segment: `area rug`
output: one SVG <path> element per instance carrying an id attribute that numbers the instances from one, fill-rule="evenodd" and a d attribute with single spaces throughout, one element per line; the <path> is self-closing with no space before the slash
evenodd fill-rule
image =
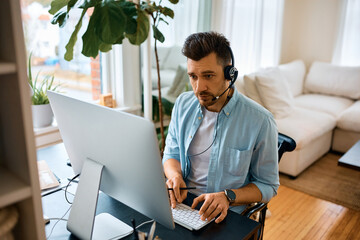
<path id="1" fill-rule="evenodd" d="M 295 180 L 286 175 L 280 174 L 280 184 L 285 186 L 308 194 L 352 209 L 360 212 L 360 171 L 337 165 L 338 159 L 342 156 L 334 153 L 328 153 L 323 157 L 310 166 L 310 167 L 300 174 Z"/>

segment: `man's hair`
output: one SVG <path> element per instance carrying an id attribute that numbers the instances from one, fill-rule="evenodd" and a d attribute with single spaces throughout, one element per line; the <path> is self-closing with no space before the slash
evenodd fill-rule
<path id="1" fill-rule="evenodd" d="M 197 61 L 207 56 L 214 51 L 217 57 L 217 62 L 224 67 L 228 66 L 231 61 L 231 56 L 229 48 L 230 44 L 228 40 L 221 34 L 216 32 L 203 32 L 191 34 L 185 41 L 182 51 L 183 55 L 192 60 Z"/>

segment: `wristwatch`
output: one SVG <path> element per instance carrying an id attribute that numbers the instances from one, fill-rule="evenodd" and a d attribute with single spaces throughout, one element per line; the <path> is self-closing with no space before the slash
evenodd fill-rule
<path id="1" fill-rule="evenodd" d="M 235 192 L 230 189 L 225 189 L 224 191 L 225 195 L 229 201 L 231 203 L 235 202 L 236 198 L 236 196 Z"/>

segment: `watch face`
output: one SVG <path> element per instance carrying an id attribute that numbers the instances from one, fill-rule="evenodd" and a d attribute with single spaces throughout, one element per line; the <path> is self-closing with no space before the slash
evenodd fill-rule
<path id="1" fill-rule="evenodd" d="M 225 193 L 228 198 L 230 202 L 234 202 L 236 198 L 236 195 L 232 190 L 228 189 L 227 189 L 226 188 Z"/>

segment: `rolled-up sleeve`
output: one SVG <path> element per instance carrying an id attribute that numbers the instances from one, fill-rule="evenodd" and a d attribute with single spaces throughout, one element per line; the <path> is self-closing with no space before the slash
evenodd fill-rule
<path id="1" fill-rule="evenodd" d="M 254 151 L 252 157 L 251 165 L 250 169 L 251 179 L 250 181 L 258 187 L 262 195 L 262 202 L 267 202 L 276 195 L 279 185 L 278 158 L 278 132 L 276 124 L 273 118 L 268 117 L 264 119 L 264 120 L 258 135 L 257 140 Z"/>
<path id="2" fill-rule="evenodd" d="M 177 126 L 178 117 L 177 119 L 178 104 L 177 100 L 172 111 L 171 121 L 168 129 L 168 133 L 166 139 L 166 143 L 162 162 L 163 164 L 169 159 L 175 159 L 179 161 L 180 159 L 180 153 L 178 139 L 178 135 L 175 133 L 178 131 Z"/>

